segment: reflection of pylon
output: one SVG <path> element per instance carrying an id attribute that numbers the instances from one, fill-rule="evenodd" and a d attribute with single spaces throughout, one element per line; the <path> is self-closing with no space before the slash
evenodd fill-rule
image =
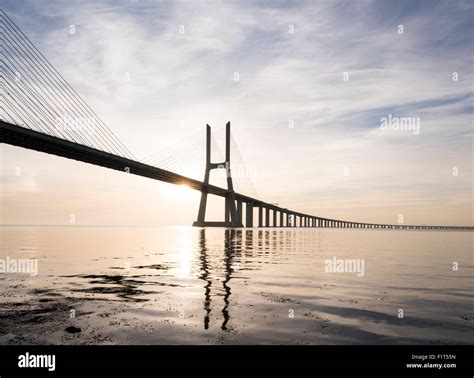
<path id="1" fill-rule="evenodd" d="M 198 217 L 197 221 L 193 223 L 193 226 L 204 227 L 243 227 L 241 218 L 237 209 L 230 167 L 230 121 L 226 125 L 226 146 L 225 161 L 222 163 L 211 163 L 211 127 L 206 124 L 206 165 L 204 181 L 205 184 L 209 184 L 210 171 L 213 169 L 225 169 L 226 173 L 228 190 L 225 199 L 225 218 L 224 222 L 206 222 L 205 217 L 208 191 L 202 191 Z"/>

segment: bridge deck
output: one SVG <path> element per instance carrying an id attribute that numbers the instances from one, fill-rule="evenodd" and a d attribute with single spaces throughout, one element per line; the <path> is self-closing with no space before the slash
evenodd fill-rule
<path id="1" fill-rule="evenodd" d="M 225 197 L 229 190 L 215 186 L 168 171 L 133 160 L 49 135 L 6 122 L 0 120 L 0 143 L 4 143 L 71 159 L 124 172 L 178 185 L 184 185 L 201 192 L 206 191 L 210 194 Z M 309 225 L 305 225 L 307 221 L 300 227 L 327 227 L 350 228 L 374 228 L 407 229 L 433 229 L 456 230 L 474 230 L 474 227 L 456 226 L 396 225 L 353 222 L 319 217 L 289 210 L 241 194 L 235 193 L 236 200 L 250 204 L 254 207 L 260 207 L 272 211 L 291 215 L 309 220 Z M 280 222 L 284 218 L 280 216 Z M 276 226 L 276 220 L 272 226 Z"/>

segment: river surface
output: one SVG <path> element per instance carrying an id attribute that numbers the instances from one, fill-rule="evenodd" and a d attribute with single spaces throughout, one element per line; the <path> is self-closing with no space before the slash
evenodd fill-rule
<path id="1" fill-rule="evenodd" d="M 0 344 L 347 344 L 474 344 L 474 272 L 472 232 L 350 229 L 200 229 L 188 227 L 25 227 L 5 226 L 0 228 L 1 244 L 0 259 L 11 261 L 22 259 L 38 259 L 38 273 L 0 273 Z"/>

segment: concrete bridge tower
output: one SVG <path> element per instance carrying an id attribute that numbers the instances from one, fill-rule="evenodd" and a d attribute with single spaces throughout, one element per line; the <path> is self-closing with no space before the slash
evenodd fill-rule
<path id="1" fill-rule="evenodd" d="M 225 161 L 220 163 L 211 163 L 211 127 L 206 124 L 206 164 L 204 180 L 205 185 L 209 184 L 210 171 L 213 169 L 226 169 L 227 185 L 227 192 L 225 198 L 225 206 L 224 221 L 206 221 L 205 218 L 208 192 L 205 189 L 202 191 L 198 216 L 197 221 L 193 222 L 193 226 L 202 227 L 243 227 L 240 211 L 238 212 L 231 174 L 230 161 L 230 121 L 226 125 L 226 136 Z"/>

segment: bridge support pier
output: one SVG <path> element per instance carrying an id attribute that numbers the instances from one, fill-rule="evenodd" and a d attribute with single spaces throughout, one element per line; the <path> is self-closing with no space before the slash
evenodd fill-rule
<path id="1" fill-rule="evenodd" d="M 243 212 L 243 208 L 242 199 L 238 198 L 236 201 L 237 207 L 237 217 L 239 221 L 240 219 L 240 223 L 244 223 L 241 221 L 243 220 L 242 216 Z"/>
<path id="2" fill-rule="evenodd" d="M 253 203 L 249 202 L 247 202 L 246 205 L 246 227 L 253 227 Z"/>

